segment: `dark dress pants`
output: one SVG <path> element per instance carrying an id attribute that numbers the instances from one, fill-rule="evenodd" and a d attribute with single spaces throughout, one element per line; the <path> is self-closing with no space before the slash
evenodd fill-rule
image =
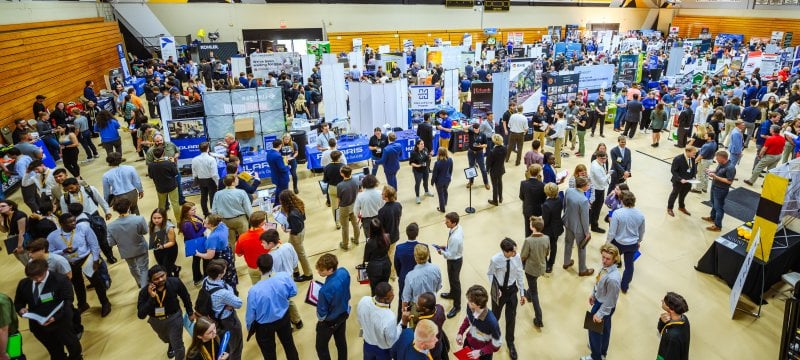
<path id="1" fill-rule="evenodd" d="M 492 300 L 492 311 L 496 319 L 499 319 L 504 307 L 506 307 L 505 320 L 505 330 L 504 332 L 506 341 L 509 345 L 514 343 L 514 336 L 516 312 L 518 301 L 518 295 L 519 289 L 515 284 L 508 287 L 500 289 L 502 293 L 498 303 Z"/>
<path id="2" fill-rule="evenodd" d="M 450 289 L 450 295 L 453 301 L 453 307 L 460 309 L 461 307 L 461 290 L 460 273 L 463 263 L 463 258 L 455 260 L 447 260 L 447 270 L 448 278 Z"/>
<path id="3" fill-rule="evenodd" d="M 201 198 L 200 203 L 204 216 L 210 214 L 209 210 L 213 205 L 213 199 L 218 187 L 212 178 L 206 179 L 198 179 L 198 183 L 200 187 L 201 194 Z"/>
<path id="4" fill-rule="evenodd" d="M 287 310 L 284 317 L 274 322 L 262 324 L 255 324 L 255 335 L 257 343 L 265 360 L 277 360 L 275 337 L 276 333 L 284 349 L 285 359 L 290 360 L 299 360 L 299 356 L 293 340 L 291 323 L 290 325 L 289 311 Z"/>
<path id="5" fill-rule="evenodd" d="M 668 204 L 667 208 L 671 210 L 674 206 L 675 201 L 677 198 L 679 208 L 685 208 L 685 199 L 691 188 L 691 184 L 687 183 L 673 182 L 672 185 L 672 190 L 668 198 Z"/>
<path id="6" fill-rule="evenodd" d="M 316 328 L 316 347 L 317 355 L 320 360 L 330 360 L 331 358 L 328 345 L 331 337 L 333 337 L 337 350 L 339 360 L 347 360 L 347 349 L 346 326 L 346 321 L 348 317 L 348 313 L 344 313 L 334 320 L 318 321 Z"/>

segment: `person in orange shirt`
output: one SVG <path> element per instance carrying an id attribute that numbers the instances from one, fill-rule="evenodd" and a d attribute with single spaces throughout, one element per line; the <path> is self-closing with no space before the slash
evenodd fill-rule
<path id="1" fill-rule="evenodd" d="M 135 90 L 134 88 L 130 88 L 126 91 L 131 97 L 131 102 L 139 109 L 144 113 L 146 110 L 143 101 L 136 95 Z"/>
<path id="2" fill-rule="evenodd" d="M 248 273 L 254 285 L 261 280 L 262 275 L 257 265 L 257 260 L 260 255 L 268 253 L 268 250 L 264 248 L 261 242 L 260 237 L 264 231 L 264 227 L 267 222 L 267 214 L 263 211 L 256 211 L 251 214 L 249 222 L 249 229 L 244 233 L 239 236 L 235 248 L 235 254 L 239 256 L 243 256 L 248 268 Z"/>

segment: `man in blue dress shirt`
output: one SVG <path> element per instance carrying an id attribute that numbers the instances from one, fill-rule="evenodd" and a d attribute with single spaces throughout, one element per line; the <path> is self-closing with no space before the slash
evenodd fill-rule
<path id="1" fill-rule="evenodd" d="M 257 343 L 265 359 L 277 359 L 274 338 L 276 334 L 284 348 L 286 359 L 291 360 L 298 360 L 299 356 L 293 340 L 289 314 L 289 299 L 297 294 L 297 288 L 289 273 L 281 272 L 273 272 L 273 257 L 268 254 L 261 254 L 257 260 L 257 265 L 262 275 L 262 280 L 255 284 L 248 292 L 246 314 L 246 325 L 248 329 L 248 339 L 255 333 Z"/>
<path id="2" fill-rule="evenodd" d="M 289 173 L 290 169 L 284 160 L 280 152 L 280 148 L 282 147 L 282 139 L 277 139 L 272 142 L 272 149 L 267 151 L 267 155 L 266 157 L 271 173 L 271 181 L 276 186 L 275 199 L 276 205 L 279 205 L 278 195 L 284 190 L 288 189 L 288 185 L 290 180 Z"/>
<path id="3" fill-rule="evenodd" d="M 400 168 L 400 158 L 402 154 L 402 146 L 396 142 L 397 135 L 393 132 L 388 134 L 389 145 L 384 148 L 382 154 L 381 159 L 376 162 L 376 165 L 383 165 L 385 175 L 387 180 L 387 184 L 391 186 L 397 191 L 397 180 L 396 175 Z"/>
<path id="4" fill-rule="evenodd" d="M 347 360 L 346 322 L 350 311 L 349 301 L 351 297 L 350 292 L 350 276 L 346 269 L 338 266 L 338 260 L 334 254 L 323 254 L 316 263 L 316 269 L 319 275 L 326 278 L 325 284 L 320 289 L 318 297 L 317 310 L 318 322 L 316 328 L 316 347 L 317 355 L 320 360 L 331 360 L 328 346 L 329 340 L 333 336 L 337 351 L 339 360 Z"/>

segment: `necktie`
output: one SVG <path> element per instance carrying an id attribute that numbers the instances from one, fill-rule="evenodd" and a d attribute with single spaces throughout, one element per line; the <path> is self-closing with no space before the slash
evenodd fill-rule
<path id="1" fill-rule="evenodd" d="M 35 281 L 33 294 L 34 302 L 38 304 L 40 299 L 39 300 L 40 294 L 40 288 L 41 282 L 36 282 Z"/>
<path id="2" fill-rule="evenodd" d="M 510 271 L 510 259 L 507 259 L 506 262 L 506 271 L 504 276 L 503 287 L 503 288 L 507 288 L 508 286 Z"/>
<path id="3" fill-rule="evenodd" d="M 686 158 L 687 164 L 690 170 L 692 167 L 692 166 L 690 158 L 687 156 Z"/>

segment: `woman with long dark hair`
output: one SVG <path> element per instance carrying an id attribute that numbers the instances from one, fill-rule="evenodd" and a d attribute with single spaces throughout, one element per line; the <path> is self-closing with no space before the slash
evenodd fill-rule
<path id="1" fill-rule="evenodd" d="M 75 177 L 81 179 L 80 172 L 80 167 L 78 163 L 79 149 L 80 144 L 76 127 L 72 125 L 67 125 L 63 134 L 59 136 L 58 140 L 61 150 L 64 167 Z"/>
<path id="2" fill-rule="evenodd" d="M 374 297 L 377 284 L 389 281 L 391 270 L 391 263 L 388 256 L 390 241 L 389 236 L 383 230 L 382 222 L 377 218 L 373 218 L 369 224 L 369 236 L 365 245 L 363 261 L 367 266 L 367 272 L 370 281 L 371 293 Z"/>
<path id="3" fill-rule="evenodd" d="M 230 356 L 224 349 L 218 357 L 220 350 L 220 340 L 217 334 L 217 329 L 216 322 L 204 316 L 196 318 L 192 336 L 192 341 L 190 345 L 187 349 L 186 360 L 227 360 Z"/>
<path id="4" fill-rule="evenodd" d="M 440 146 L 438 150 L 437 159 L 434 165 L 431 177 L 431 183 L 435 185 L 437 192 L 439 206 L 436 208 L 438 212 L 445 213 L 445 209 L 448 199 L 448 188 L 452 178 L 453 166 L 453 160 L 448 157 L 448 152 L 447 148 Z"/>
<path id="5" fill-rule="evenodd" d="M 66 106 L 64 102 L 57 102 L 54 109 L 50 114 L 50 119 L 53 124 L 57 127 L 65 128 L 68 123 L 70 117 L 66 110 Z"/>
<path id="6" fill-rule="evenodd" d="M 421 204 L 420 189 L 420 184 L 422 184 L 424 188 L 424 195 L 427 196 L 433 197 L 433 194 L 429 192 L 428 182 L 429 176 L 429 166 L 431 157 L 425 146 L 424 140 L 419 139 L 415 145 L 410 155 L 409 163 L 412 168 L 415 181 L 415 186 L 414 186 L 416 197 L 416 203 Z"/>
<path id="7" fill-rule="evenodd" d="M 18 209 L 17 203 L 11 200 L 0 200 L 0 231 L 8 234 L 7 238 L 17 237 L 17 243 L 15 248 L 11 249 L 15 257 L 25 266 L 28 265 L 29 257 L 25 247 L 30 239 L 27 229 L 28 223 L 28 215 Z"/>
<path id="8" fill-rule="evenodd" d="M 110 112 L 106 110 L 102 110 L 97 115 L 95 126 L 95 130 L 100 134 L 101 144 L 108 154 L 115 152 L 122 153 L 121 139 L 118 132 L 120 125 Z"/>
<path id="9" fill-rule="evenodd" d="M 299 262 L 303 272 L 302 277 L 299 273 L 298 269 L 295 269 L 294 274 L 295 281 L 300 282 L 311 280 L 313 278 L 312 269 L 308 261 L 304 248 L 305 222 L 306 218 L 304 204 L 302 200 L 291 191 L 285 188 L 279 195 L 280 205 L 278 205 L 280 212 L 284 215 L 289 226 L 287 229 L 284 225 L 283 231 L 289 233 L 289 242 L 294 248 L 298 256 Z"/>
<path id="10" fill-rule="evenodd" d="M 495 206 L 496 206 L 503 201 L 503 194 L 502 177 L 505 172 L 504 161 L 503 161 L 507 153 L 507 149 L 503 144 L 503 138 L 498 134 L 492 135 L 492 141 L 494 145 L 486 160 L 487 170 L 489 171 L 492 184 L 492 199 L 487 202 Z"/>
<path id="11" fill-rule="evenodd" d="M 157 263 L 165 269 L 167 276 L 174 277 L 179 277 L 180 267 L 175 265 L 178 254 L 178 246 L 176 240 L 175 225 L 167 219 L 167 213 L 165 209 L 160 208 L 156 208 L 151 214 L 149 225 L 149 247 L 154 250 L 153 253 Z"/>
<path id="12" fill-rule="evenodd" d="M 659 146 L 661 132 L 664 128 L 667 123 L 668 115 L 664 108 L 664 102 L 659 102 L 656 106 L 654 110 L 650 114 L 650 125 L 652 129 L 652 142 L 651 146 L 655 147 Z"/>
<path id="13" fill-rule="evenodd" d="M 202 238 L 206 229 L 204 225 L 204 220 L 200 217 L 196 215 L 196 204 L 187 201 L 182 205 L 181 210 L 180 218 L 178 221 L 180 225 L 180 233 L 182 233 L 185 241 Z M 208 261 L 203 261 L 200 257 L 192 256 L 192 272 L 194 285 L 197 286 L 202 282 L 205 266 Z M 195 245 L 202 248 L 200 248 L 201 252 L 205 252 L 204 242 L 201 242 Z M 201 262 L 203 262 L 203 265 L 201 269 Z"/>

